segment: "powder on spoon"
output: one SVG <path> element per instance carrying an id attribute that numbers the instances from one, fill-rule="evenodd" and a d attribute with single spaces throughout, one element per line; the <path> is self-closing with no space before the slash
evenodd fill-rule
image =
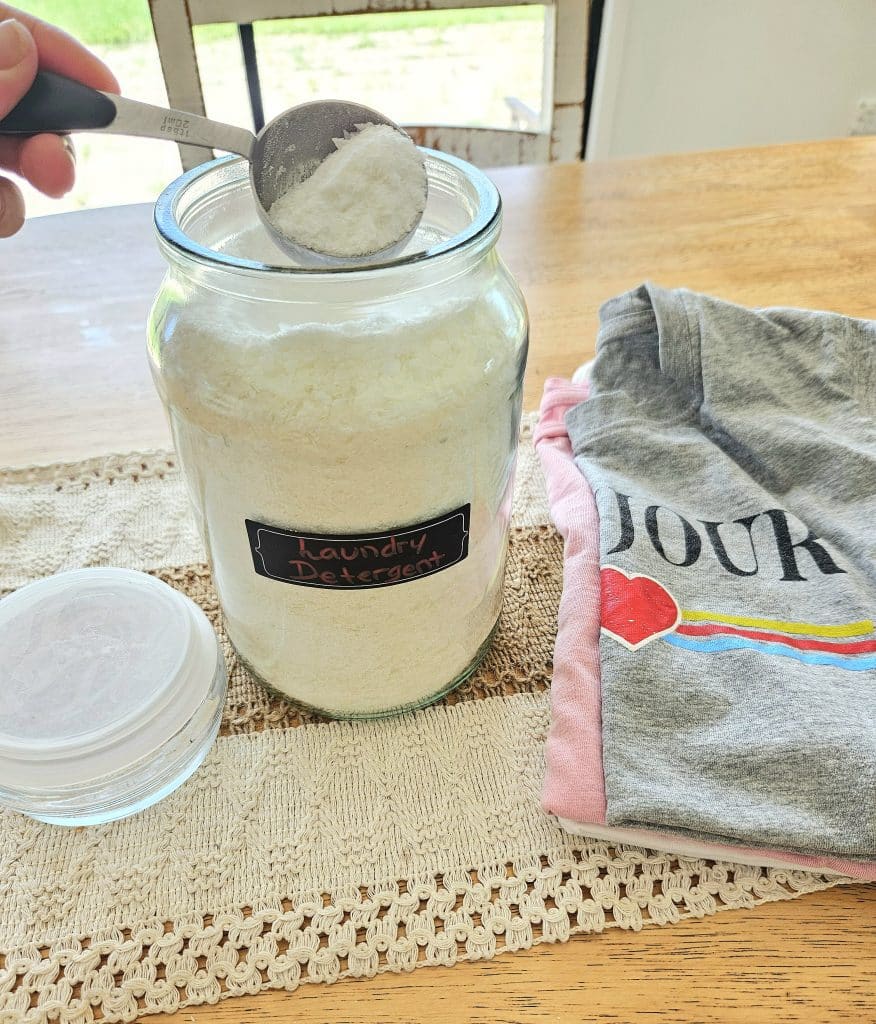
<path id="1" fill-rule="evenodd" d="M 336 257 L 357 257 L 379 252 L 399 241 L 418 223 L 425 207 L 427 184 L 425 166 L 420 152 L 407 135 L 386 124 L 363 124 L 351 137 L 334 140 L 337 149 L 326 158 L 308 178 L 293 187 L 274 202 L 269 211 L 269 218 L 280 233 L 308 249 Z"/>

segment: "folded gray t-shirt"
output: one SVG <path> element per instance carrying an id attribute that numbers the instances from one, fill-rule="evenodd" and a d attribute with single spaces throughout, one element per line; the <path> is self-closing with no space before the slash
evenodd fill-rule
<path id="1" fill-rule="evenodd" d="M 589 398 L 565 417 L 577 463 L 593 488 L 599 513 L 603 593 L 602 624 L 603 751 L 609 825 L 668 828 L 706 839 L 871 859 L 876 855 L 876 429 L 876 324 L 828 313 L 789 309 L 751 310 L 684 290 L 668 291 L 647 284 L 604 305 Z"/>

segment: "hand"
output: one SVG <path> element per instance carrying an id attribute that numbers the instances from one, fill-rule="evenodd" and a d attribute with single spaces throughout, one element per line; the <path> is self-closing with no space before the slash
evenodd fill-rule
<path id="1" fill-rule="evenodd" d="M 38 69 L 52 70 L 78 80 L 94 88 L 117 93 L 119 86 L 114 76 L 102 62 L 66 33 L 15 8 L 0 3 L 0 118 L 6 115 L 28 91 Z M 59 198 L 72 188 L 75 175 L 75 161 L 72 146 L 66 138 L 49 133 L 23 138 L 0 135 L 0 166 L 24 178 L 46 195 Z M 0 176 L 0 238 L 11 236 L 22 226 L 25 214 L 23 196 L 17 186 L 7 178 Z"/>

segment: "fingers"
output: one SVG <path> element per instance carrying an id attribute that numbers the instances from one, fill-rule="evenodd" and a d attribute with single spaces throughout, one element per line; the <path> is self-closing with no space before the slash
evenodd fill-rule
<path id="1" fill-rule="evenodd" d="M 42 134 L 21 139 L 10 136 L 0 136 L 0 167 L 27 179 L 38 191 L 57 199 L 71 190 L 75 177 L 75 158 L 72 144 L 69 139 L 50 134 Z"/>
<path id="2" fill-rule="evenodd" d="M 0 118 L 9 112 L 28 90 L 39 67 L 76 79 L 94 88 L 116 93 L 120 91 L 118 82 L 105 64 L 66 33 L 9 5 L 0 3 Z M 44 134 L 23 139 L 0 136 L 0 166 L 25 178 L 39 190 L 52 197 L 61 197 L 73 187 L 75 172 L 75 160 L 70 141 L 54 135 Z M 9 180 L 0 177 L 0 238 L 9 236 L 19 229 L 24 219 L 24 202 L 20 190 Z"/>
<path id="3" fill-rule="evenodd" d="M 73 187 L 75 176 L 75 163 L 72 154 L 61 137 L 49 134 L 42 134 L 25 139 L 21 142 L 19 152 L 19 173 L 41 192 L 53 198 L 59 198 L 67 193 Z"/>
<path id="4" fill-rule="evenodd" d="M 24 223 L 25 213 L 24 200 L 20 191 L 14 183 L 7 179 L 0 177 L 0 238 L 6 238 L 17 232 Z"/>
<path id="5" fill-rule="evenodd" d="M 118 82 L 113 74 L 102 61 L 65 32 L 22 11 L 0 2 L 0 19 L 13 18 L 26 28 L 32 37 L 39 53 L 39 67 L 66 75 L 94 88 L 115 93 L 121 91 Z"/>
<path id="6" fill-rule="evenodd" d="M 37 47 L 31 35 L 21 23 L 13 19 L 0 20 L 0 118 L 14 108 L 29 88 L 37 71 L 38 61 Z"/>

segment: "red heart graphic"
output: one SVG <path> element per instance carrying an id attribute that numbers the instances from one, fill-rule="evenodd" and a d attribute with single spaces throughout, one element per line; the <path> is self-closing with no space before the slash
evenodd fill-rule
<path id="1" fill-rule="evenodd" d="M 680 610 L 677 602 L 662 584 L 650 577 L 642 575 L 627 575 L 624 571 L 612 566 L 606 566 L 601 569 L 601 624 L 604 632 L 632 651 L 667 633 L 673 631 L 680 621 Z"/>

